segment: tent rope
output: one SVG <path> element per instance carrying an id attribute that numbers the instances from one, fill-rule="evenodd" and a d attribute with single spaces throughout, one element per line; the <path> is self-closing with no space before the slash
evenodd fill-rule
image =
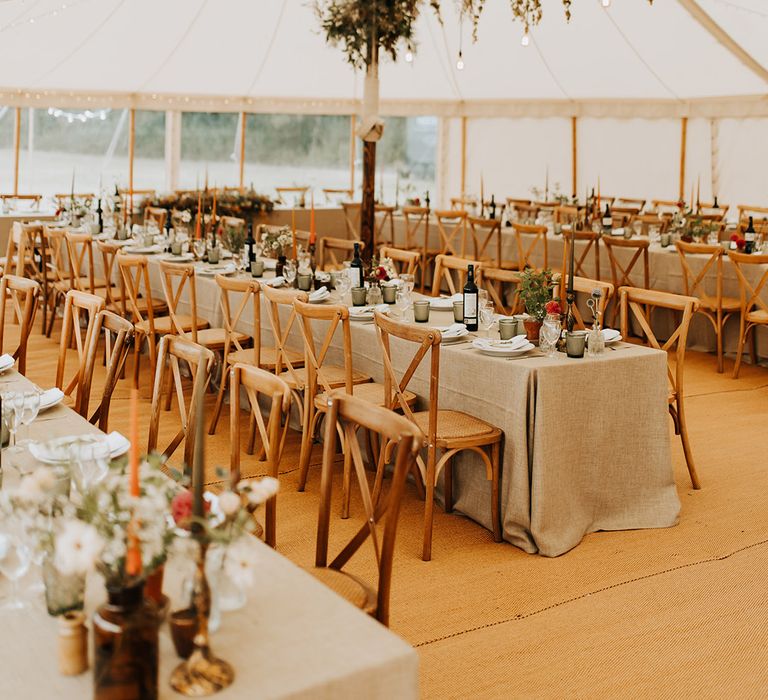
<path id="1" fill-rule="evenodd" d="M 668 85 L 644 58 L 617 23 L 610 12 L 606 11 L 605 15 L 613 25 L 626 44 L 632 51 L 649 72 L 668 93 L 678 100 L 682 98 Z"/>
<path id="2" fill-rule="evenodd" d="M 46 71 L 35 80 L 32 81 L 32 85 L 39 84 L 46 78 L 60 68 L 89 43 L 91 39 L 103 30 L 103 29 L 126 2 L 126 0 L 119 0 L 116 5 L 112 8 L 101 22 L 79 42 L 74 42 L 74 48 L 52 67 Z"/>
<path id="3" fill-rule="evenodd" d="M 440 28 L 447 67 L 441 58 L 437 58 L 445 76 L 452 88 L 455 96 L 460 100 L 464 100 L 454 70 L 444 24 L 440 23 Z M 434 48 L 437 56 L 440 57 L 441 53 L 432 29 L 432 21 L 438 21 L 431 16 L 433 15 L 429 15 L 426 24 Z"/>
<path id="4" fill-rule="evenodd" d="M 250 95 L 259 79 L 267 63 L 283 20 L 284 15 L 287 4 L 287 0 L 283 0 L 280 9 L 275 26 L 265 52 L 253 78 L 245 94 Z"/>
<path id="5" fill-rule="evenodd" d="M 139 91 L 146 87 L 166 66 L 176 53 L 181 46 L 186 40 L 199 18 L 202 12 L 208 3 L 208 0 L 202 0 L 202 1 L 187 27 L 171 50 L 157 68 L 138 88 Z"/>
<path id="6" fill-rule="evenodd" d="M 545 57 L 538 43 L 531 34 L 531 40 L 541 60 L 550 76 L 555 84 L 568 101 L 572 99 L 555 74 Z"/>

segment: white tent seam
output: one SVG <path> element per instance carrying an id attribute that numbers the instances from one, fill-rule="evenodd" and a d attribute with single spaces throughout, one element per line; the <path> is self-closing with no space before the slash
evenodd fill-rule
<path id="1" fill-rule="evenodd" d="M 435 38 L 432 28 L 432 21 L 439 21 L 429 16 L 426 23 L 439 63 L 448 82 L 458 100 L 462 100 L 463 96 L 454 71 L 444 25 L 439 22 L 442 38 L 442 42 L 445 54 L 444 58 Z M 447 68 L 444 61 L 447 61 Z"/>
<path id="2" fill-rule="evenodd" d="M 274 30 L 262 59 L 250 84 L 245 93 L 247 95 L 251 94 L 265 67 L 269 58 L 282 23 L 283 18 L 287 3 L 287 0 L 283 0 L 277 19 Z"/>
<path id="3" fill-rule="evenodd" d="M 157 77 L 173 57 L 184 42 L 199 18 L 202 12 L 208 3 L 208 0 L 202 0 L 195 14 L 191 19 L 187 27 L 181 35 L 178 41 L 156 69 L 136 90 L 139 91 L 146 87 L 149 83 Z"/>
<path id="4" fill-rule="evenodd" d="M 73 49 L 58 62 L 54 66 L 50 68 L 36 79 L 32 81 L 32 85 L 39 85 L 43 79 L 55 72 L 60 68 L 89 43 L 91 39 L 105 27 L 121 7 L 125 4 L 126 0 L 120 0 L 99 24 L 92 30 L 91 30 L 83 40 L 75 45 Z"/>
<path id="5" fill-rule="evenodd" d="M 40 4 L 41 0 L 35 0 L 30 6 L 26 8 L 15 16 L 12 20 L 5 24 L 3 28 L 10 27 L 17 23 L 20 20 L 31 13 L 34 8 L 39 4 Z"/>
<path id="6" fill-rule="evenodd" d="M 768 83 L 768 69 L 761 64 L 737 42 L 694 0 L 678 0 L 679 4 L 689 13 L 691 17 L 721 45 L 765 83 Z"/>

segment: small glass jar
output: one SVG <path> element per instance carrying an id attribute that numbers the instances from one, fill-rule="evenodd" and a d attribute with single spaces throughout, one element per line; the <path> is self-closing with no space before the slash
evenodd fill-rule
<path id="1" fill-rule="evenodd" d="M 539 336 L 539 345 L 541 352 L 550 357 L 554 356 L 557 349 L 557 344 L 560 338 L 562 330 L 560 314 L 547 314 L 542 325 Z"/>

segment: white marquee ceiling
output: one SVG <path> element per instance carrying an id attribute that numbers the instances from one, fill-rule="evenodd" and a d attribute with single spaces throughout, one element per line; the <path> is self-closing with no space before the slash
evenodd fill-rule
<path id="1" fill-rule="evenodd" d="M 382 111 L 389 114 L 548 115 L 590 114 L 596 116 L 739 116 L 768 115 L 768 4 L 763 0 L 657 0 L 652 7 L 644 0 L 614 0 L 607 10 L 596 0 L 575 1 L 570 25 L 564 21 L 560 0 L 544 0 L 544 20 L 532 32 L 530 46 L 521 46 L 522 25 L 513 22 L 507 0 L 488 0 L 479 25 L 479 43 L 471 44 L 469 25 L 463 25 L 464 71 L 456 70 L 460 30 L 454 2 L 443 0 L 445 24 L 441 26 L 428 8 L 424 10 L 417 26 L 418 49 L 413 64 L 385 62 L 381 70 Z M 357 110 L 363 82 L 346 63 L 340 50 L 326 46 L 309 0 L 7 0 L 0 5 L 0 104 L 75 106 L 130 106 L 159 109 L 278 111 L 318 113 L 348 113 Z"/>

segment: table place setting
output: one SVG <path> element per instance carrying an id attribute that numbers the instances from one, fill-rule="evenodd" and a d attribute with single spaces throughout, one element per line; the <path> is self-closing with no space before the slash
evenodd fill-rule
<path id="1" fill-rule="evenodd" d="M 9 354 L 0 355 L 0 374 L 10 369 L 14 366 L 15 362 L 14 358 Z"/>
<path id="2" fill-rule="evenodd" d="M 529 341 L 525 335 L 519 335 L 507 340 L 498 340 L 486 338 L 475 338 L 472 342 L 473 347 L 483 354 L 496 357 L 506 358 L 522 356 L 535 349 L 535 345 Z"/>
<path id="3" fill-rule="evenodd" d="M 324 286 L 309 293 L 308 298 L 309 303 L 315 304 L 319 304 L 323 303 L 328 300 L 331 296 L 331 294 L 327 287 Z"/>
<path id="4" fill-rule="evenodd" d="M 369 322 L 374 320 L 374 312 L 377 311 L 382 314 L 389 314 L 389 305 L 385 304 L 379 304 L 377 305 L 353 306 L 349 306 L 349 317 L 351 321 L 367 321 Z"/>
<path id="5" fill-rule="evenodd" d="M 212 277 L 219 274 L 228 276 L 234 274 L 236 271 L 236 267 L 234 263 L 206 264 L 204 263 L 195 265 L 196 274 Z"/>

